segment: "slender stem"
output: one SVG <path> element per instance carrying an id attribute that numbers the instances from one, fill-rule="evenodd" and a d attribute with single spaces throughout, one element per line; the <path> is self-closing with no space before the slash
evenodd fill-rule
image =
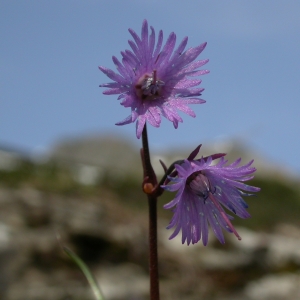
<path id="1" fill-rule="evenodd" d="M 160 300 L 159 293 L 158 265 L 157 237 L 157 197 L 153 195 L 147 194 L 148 199 L 149 215 L 149 262 L 150 284 L 150 300 Z M 144 172 L 144 181 L 147 177 L 147 182 L 152 184 L 153 187 L 157 185 L 157 182 L 155 174 L 151 164 L 149 147 L 148 140 L 146 124 L 145 125 L 142 134 L 142 141 L 143 147 L 142 156 Z"/>
<path id="2" fill-rule="evenodd" d="M 155 176 L 151 163 L 150 156 L 150 152 L 148 140 L 147 130 L 146 123 L 145 125 L 142 134 L 143 155 L 143 161 L 144 173 L 144 177 L 146 177 L 148 176 L 151 181 L 155 181 L 156 176 Z"/>
<path id="3" fill-rule="evenodd" d="M 159 293 L 159 287 L 158 262 L 157 239 L 157 198 L 152 196 L 148 195 L 149 217 L 149 262 L 150 284 L 150 300 L 160 300 Z"/>

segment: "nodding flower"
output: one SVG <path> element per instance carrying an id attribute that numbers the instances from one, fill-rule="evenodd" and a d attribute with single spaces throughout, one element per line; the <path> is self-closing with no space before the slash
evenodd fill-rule
<path id="1" fill-rule="evenodd" d="M 230 221 L 234 218 L 225 212 L 225 208 L 241 218 L 249 218 L 250 214 L 247 211 L 248 206 L 241 196 L 252 196 L 252 193 L 260 191 L 260 188 L 254 187 L 242 183 L 253 178 L 253 173 L 257 170 L 252 166 L 253 160 L 246 164 L 240 166 L 241 158 L 229 165 L 223 155 L 213 155 L 205 158 L 195 160 L 190 158 L 174 166 L 176 170 L 173 177 L 168 177 L 168 181 L 174 184 L 163 185 L 162 188 L 172 192 L 177 191 L 175 198 L 163 207 L 174 210 L 174 214 L 167 228 L 167 229 L 176 228 L 170 238 L 174 238 L 181 230 L 182 234 L 182 243 L 194 244 L 201 240 L 205 246 L 208 242 L 208 237 L 209 225 L 220 242 L 225 243 L 222 229 L 234 234 L 240 241 L 241 238 Z M 213 164 L 213 160 L 217 158 L 221 158 L 217 164 Z M 193 151 L 193 157 L 197 156 L 200 146 L 197 152 Z"/>

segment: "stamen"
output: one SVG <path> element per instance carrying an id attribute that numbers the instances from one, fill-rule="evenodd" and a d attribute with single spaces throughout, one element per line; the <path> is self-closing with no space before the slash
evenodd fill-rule
<path id="1" fill-rule="evenodd" d="M 200 172 L 192 174 L 188 179 L 187 182 L 190 187 L 197 195 L 202 196 L 206 199 L 208 196 L 208 192 L 210 192 L 212 191 L 211 184 L 208 178 L 204 175 Z"/>
<path id="2" fill-rule="evenodd" d="M 211 192 L 209 192 L 209 197 L 211 200 L 215 205 L 221 214 L 227 224 L 232 231 L 238 239 L 239 240 L 241 240 L 241 238 L 231 223 L 223 209 L 217 200 L 216 200 Z"/>
<path id="3" fill-rule="evenodd" d="M 157 77 L 156 78 L 157 72 L 155 69 L 153 72 L 153 81 L 155 85 L 157 81 L 156 79 Z"/>
<path id="4" fill-rule="evenodd" d="M 142 99 L 144 100 L 148 98 L 152 99 L 156 99 L 154 98 L 159 95 L 161 88 L 165 83 L 157 78 L 157 72 L 155 69 L 152 74 L 152 76 L 148 75 L 144 75 L 135 86 L 136 90 L 136 94 Z"/>

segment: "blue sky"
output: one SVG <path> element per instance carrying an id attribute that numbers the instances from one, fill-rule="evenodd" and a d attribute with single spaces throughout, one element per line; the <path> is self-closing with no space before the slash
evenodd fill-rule
<path id="1" fill-rule="evenodd" d="M 182 114 L 184 121 L 176 131 L 170 122 L 164 121 L 159 129 L 149 129 L 150 143 L 155 149 L 188 145 L 192 147 L 198 144 L 234 138 L 241 140 L 271 161 L 285 164 L 300 175 L 299 135 L 300 123 L 300 60 L 299 56 L 300 40 L 300 1 L 189 1 L 153 1 L 45 1 L 41 0 L 23 1 L 1 0 L 0 5 L 0 77 L 0 144 L 19 148 L 30 152 L 39 149 L 49 149 L 57 140 L 92 133 L 115 132 L 139 144 L 135 137 L 135 128 L 134 124 L 118 127 L 114 124 L 129 115 L 130 111 L 122 107 L 114 96 L 104 96 L 98 84 L 110 81 L 98 69 L 99 64 L 114 69 L 110 56 L 120 57 L 120 51 L 129 48 L 127 41 L 130 37 L 127 28 L 132 28 L 140 34 L 142 21 L 146 18 L 156 30 L 163 29 L 166 38 L 172 30 L 177 34 L 178 42 L 185 36 L 189 37 L 188 46 L 195 46 L 205 41 L 209 44 L 199 58 L 211 60 L 206 66 L 212 73 L 202 77 L 202 85 L 205 89 L 202 98 L 207 100 L 207 104 L 191 106 L 197 115 L 196 119 Z"/>

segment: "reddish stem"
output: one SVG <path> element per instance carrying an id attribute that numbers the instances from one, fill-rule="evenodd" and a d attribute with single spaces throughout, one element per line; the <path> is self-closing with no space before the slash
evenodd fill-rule
<path id="1" fill-rule="evenodd" d="M 149 214 L 149 262 L 150 284 L 150 300 L 160 300 L 159 292 L 158 263 L 157 238 L 157 198 L 154 194 L 147 193 L 148 200 Z M 143 148 L 141 152 L 143 166 L 144 172 L 143 189 L 145 193 L 146 190 L 144 185 L 149 184 L 156 188 L 157 184 L 156 176 L 151 164 L 147 132 L 146 123 L 142 133 L 142 140 Z"/>

